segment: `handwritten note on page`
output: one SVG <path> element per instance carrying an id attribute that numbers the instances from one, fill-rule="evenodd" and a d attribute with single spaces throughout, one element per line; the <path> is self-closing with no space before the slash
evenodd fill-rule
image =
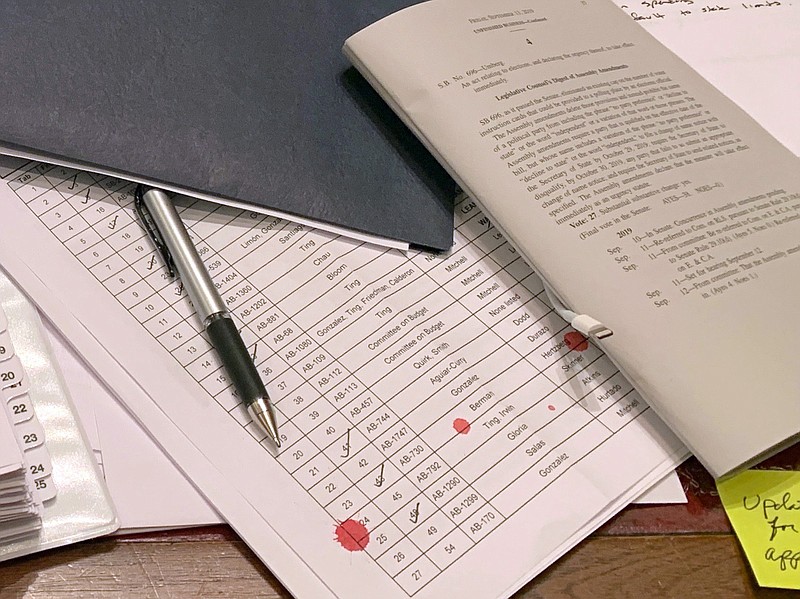
<path id="1" fill-rule="evenodd" d="M 723 505 L 739 539 L 758 582 L 762 586 L 792 589 L 800 589 L 800 471 L 789 471 L 751 470 L 717 484 Z"/>
<path id="2" fill-rule="evenodd" d="M 716 17 L 730 13 L 746 18 L 753 15 L 763 13 L 783 13 L 792 9 L 792 3 L 778 0 L 768 0 L 748 2 L 722 0 L 718 2 L 710 0 L 614 0 L 616 4 L 636 21 L 645 24 L 651 22 L 687 20 L 696 20 L 712 16 Z"/>
<path id="3" fill-rule="evenodd" d="M 800 4 L 774 1 L 762 2 L 709 2 L 705 0 L 644 0 L 633 2 L 615 0 L 616 4 L 662 43 L 742 108 L 790 150 L 800 156 L 800 123 L 795 108 L 800 101 L 800 37 L 796 34 L 800 26 Z"/>

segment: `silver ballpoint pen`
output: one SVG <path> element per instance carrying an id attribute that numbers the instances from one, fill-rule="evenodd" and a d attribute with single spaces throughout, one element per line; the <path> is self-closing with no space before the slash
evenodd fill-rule
<path id="1" fill-rule="evenodd" d="M 138 214 L 172 276 L 177 272 L 202 324 L 221 360 L 234 386 L 250 415 L 279 448 L 280 442 L 275 411 L 266 389 L 224 302 L 219 294 L 170 198 L 161 190 L 138 184 L 135 195 L 135 207 Z"/>

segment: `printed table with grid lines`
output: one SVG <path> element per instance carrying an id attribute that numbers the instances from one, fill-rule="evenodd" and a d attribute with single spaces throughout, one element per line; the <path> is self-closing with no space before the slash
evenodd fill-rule
<path id="1" fill-rule="evenodd" d="M 239 325 L 279 412 L 282 445 L 277 460 L 332 518 L 331 532 L 321 533 L 321 542 L 340 543 L 342 551 L 364 551 L 411 597 L 582 459 L 649 408 L 599 349 L 565 324 L 542 298 L 542 284 L 469 198 L 458 201 L 454 249 L 446 256 L 382 249 L 273 217 L 183 198 L 177 206 L 218 289 Z M 242 406 L 201 329 L 179 280 L 171 279 L 135 216 L 131 185 L 123 180 L 20 160 L 0 174 L 26 206 L 216 401 L 260 442 L 267 443 Z"/>

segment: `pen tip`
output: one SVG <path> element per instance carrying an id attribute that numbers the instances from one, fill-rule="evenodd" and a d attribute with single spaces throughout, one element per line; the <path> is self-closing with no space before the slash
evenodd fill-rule
<path id="1" fill-rule="evenodd" d="M 277 422 L 273 410 L 267 410 L 267 411 L 259 413 L 258 418 L 259 425 L 264 429 L 268 436 L 279 449 L 281 445 L 279 434 L 278 435 Z"/>
<path id="2" fill-rule="evenodd" d="M 251 416 L 278 448 L 282 447 L 278 430 L 277 421 L 274 409 L 271 403 L 267 398 L 260 398 L 248 407 Z"/>

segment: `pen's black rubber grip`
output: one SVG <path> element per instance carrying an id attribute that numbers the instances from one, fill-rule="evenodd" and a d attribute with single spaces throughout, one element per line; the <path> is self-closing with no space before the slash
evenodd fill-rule
<path id="1" fill-rule="evenodd" d="M 230 317 L 223 317 L 214 319 L 209 325 L 206 330 L 220 358 L 231 381 L 246 406 L 258 398 L 267 396 L 266 389 L 234 323 Z"/>

